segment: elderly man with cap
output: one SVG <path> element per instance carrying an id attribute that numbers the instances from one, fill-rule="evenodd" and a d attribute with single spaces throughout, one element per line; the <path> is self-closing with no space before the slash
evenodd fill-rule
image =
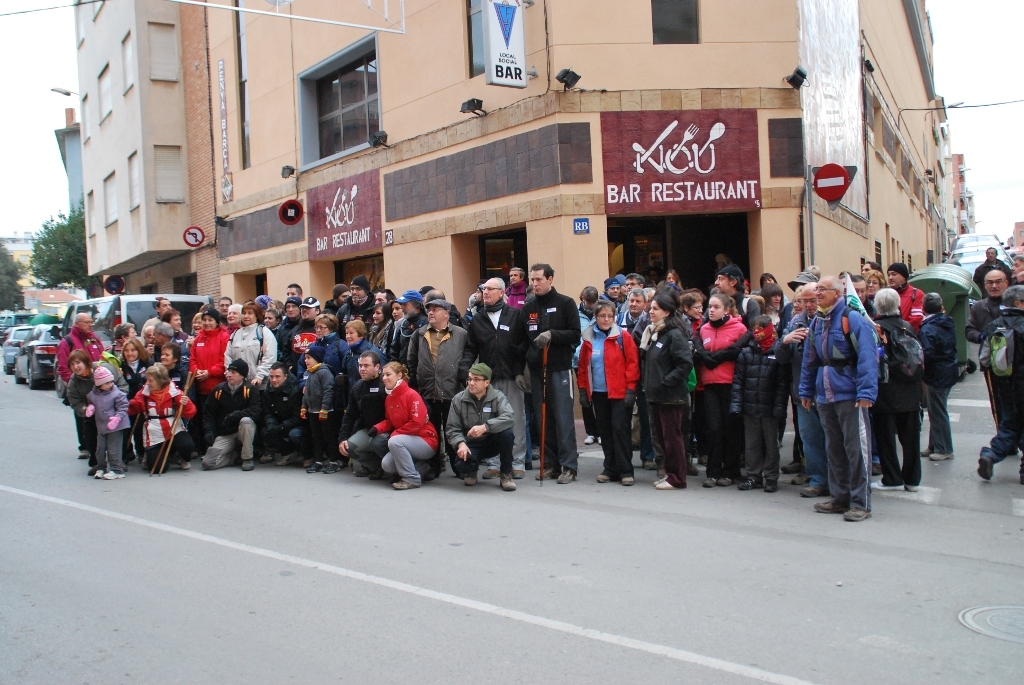
<path id="1" fill-rule="evenodd" d="M 719 292 L 732 298 L 741 317 L 747 328 L 751 329 L 753 320 L 760 316 L 761 312 L 760 305 L 754 300 L 744 295 L 744 275 L 742 269 L 734 264 L 729 264 L 720 270 L 716 277 L 715 286 Z"/>
<path id="2" fill-rule="evenodd" d="M 912 326 L 917 334 L 924 319 L 924 292 L 908 283 L 910 275 L 907 265 L 901 263 L 893 263 L 888 267 L 887 274 L 889 285 L 900 295 L 900 317 Z"/>
<path id="3" fill-rule="evenodd" d="M 403 307 L 404 317 L 398 325 L 398 331 L 393 339 L 391 347 L 387 352 L 387 356 L 390 361 L 395 361 L 406 364 L 409 344 L 414 333 L 428 323 L 424 305 L 423 297 L 417 290 L 407 290 L 395 301 Z"/>
<path id="4" fill-rule="evenodd" d="M 526 350 L 529 344 L 521 318 L 520 310 L 509 306 L 504 300 L 504 282 L 498 278 L 492 278 L 483 284 L 483 308 L 473 319 L 469 326 L 466 346 L 461 363 L 461 375 L 468 375 L 470 366 L 478 360 L 489 367 L 488 381 L 493 388 L 506 397 L 512 408 L 514 419 L 513 476 L 520 479 L 525 475 L 526 443 L 526 421 L 524 392 L 527 388 L 524 376 Z M 490 459 L 483 479 L 490 479 L 499 476 L 497 459 Z"/>
<path id="5" fill-rule="evenodd" d="M 428 323 L 413 334 L 409 344 L 406 363 L 409 370 L 409 382 L 411 387 L 419 392 L 427 406 L 429 417 L 439 436 L 445 436 L 444 427 L 452 401 L 464 383 L 465 377 L 460 371 L 468 334 L 464 329 L 449 324 L 450 304 L 445 299 L 433 299 L 426 303 Z M 444 458 L 446 451 L 454 466 L 455 453 L 453 448 L 446 445 L 444 440 L 439 440 L 436 459 L 432 467 L 434 477 L 444 471 Z"/>
<path id="6" fill-rule="evenodd" d="M 248 364 L 243 360 L 237 359 L 232 361 L 225 373 L 226 381 L 218 385 L 209 396 L 203 411 L 206 443 L 210 446 L 202 460 L 202 470 L 212 470 L 235 464 L 237 451 L 243 471 L 250 471 L 254 469 L 253 446 L 257 425 L 262 415 L 261 398 L 258 390 L 246 381 L 249 371 Z"/>
<path id="7" fill-rule="evenodd" d="M 371 286 L 366 276 L 360 274 L 353 278 L 349 292 L 349 298 L 348 303 L 341 307 L 337 314 L 338 319 L 341 326 L 350 321 L 357 319 L 361 320 L 368 326 L 372 323 L 373 299 L 370 295 Z"/>
<path id="8" fill-rule="evenodd" d="M 456 447 L 456 458 L 453 462 L 453 467 L 466 486 L 476 485 L 479 462 L 497 457 L 500 461 L 500 486 L 505 491 L 513 491 L 517 489 L 512 476 L 514 433 L 513 427 L 515 422 L 513 409 L 505 395 L 491 386 L 492 371 L 487 364 L 477 363 L 469 368 L 466 389 L 456 394 L 451 403 L 445 436 L 448 443 Z"/>

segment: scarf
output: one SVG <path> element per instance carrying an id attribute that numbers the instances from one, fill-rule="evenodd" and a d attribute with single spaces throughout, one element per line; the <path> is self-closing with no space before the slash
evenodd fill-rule
<path id="1" fill-rule="evenodd" d="M 357 298 L 353 296 L 350 298 L 351 304 L 357 307 L 362 307 L 366 303 L 369 298 L 369 295 L 366 295 L 361 298 Z"/>
<path id="2" fill-rule="evenodd" d="M 773 326 L 766 326 L 753 332 L 753 339 L 759 344 L 762 353 L 766 354 L 774 345 L 776 338 L 776 333 Z"/>
<path id="3" fill-rule="evenodd" d="M 484 305 L 484 308 L 487 313 L 493 313 L 501 311 L 502 307 L 504 306 L 504 302 L 500 301 L 492 305 Z"/>
<path id="4" fill-rule="evenodd" d="M 727 314 L 717 321 L 709 319 L 708 323 L 714 328 L 719 328 L 723 325 L 730 320 L 731 316 Z"/>
<path id="5" fill-rule="evenodd" d="M 659 332 L 665 329 L 665 319 L 657 323 L 651 323 L 644 331 L 642 335 L 640 348 L 644 350 L 648 350 L 652 342 L 657 341 Z"/>
<path id="6" fill-rule="evenodd" d="M 323 363 L 318 363 L 312 367 L 308 368 L 308 372 L 310 375 L 314 373 L 322 366 L 323 366 Z"/>
<path id="7" fill-rule="evenodd" d="M 399 379 L 396 383 L 394 387 L 390 389 L 385 388 L 386 395 L 390 396 L 394 391 L 398 389 L 398 387 L 402 384 L 403 380 Z"/>

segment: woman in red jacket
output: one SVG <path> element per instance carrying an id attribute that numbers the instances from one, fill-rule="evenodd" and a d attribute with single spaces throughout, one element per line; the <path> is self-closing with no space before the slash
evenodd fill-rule
<path id="1" fill-rule="evenodd" d="M 695 356 L 700 364 L 699 377 L 703 388 L 705 431 L 708 455 L 704 487 L 729 486 L 740 477 L 740 463 L 742 424 L 729 414 L 732 383 L 736 361 L 742 348 L 749 339 L 746 327 L 737 312 L 731 296 L 716 293 L 708 300 L 708 321 L 700 329 Z"/>
<path id="2" fill-rule="evenodd" d="M 631 418 L 636 399 L 636 385 L 640 375 L 638 351 L 631 335 L 625 335 L 615 323 L 615 306 L 611 301 L 599 300 L 594 309 L 594 322 L 582 332 L 583 340 L 579 355 L 578 378 L 581 406 L 592 405 L 596 416 L 604 457 L 603 472 L 596 478 L 599 483 L 617 481 L 626 487 L 635 484 L 632 463 Z"/>
<path id="3" fill-rule="evenodd" d="M 128 415 L 144 415 L 139 420 L 143 421 L 142 433 L 146 452 L 143 469 L 153 465 L 165 441 L 171 439 L 173 426 L 174 441 L 172 448 L 175 452 L 180 468 L 187 471 L 190 467 L 189 459 L 195 450 L 192 440 L 183 425 L 184 421 L 180 421 L 174 427 L 174 417 L 181 406 L 181 419 L 192 419 L 196 414 L 196 405 L 187 398 L 171 381 L 166 367 L 159 363 L 151 366 L 146 370 L 146 384 L 129 402 Z M 172 455 L 167 455 L 168 464 Z"/>
<path id="4" fill-rule="evenodd" d="M 430 472 L 430 461 L 435 454 L 438 444 L 438 436 L 433 424 L 429 421 L 427 409 L 421 396 L 408 385 L 408 367 L 397 362 L 389 362 L 384 368 L 381 375 L 387 396 L 385 403 L 385 420 L 369 428 L 367 432 L 371 439 L 382 433 L 389 433 L 388 445 L 389 451 L 382 459 L 382 469 L 389 474 L 398 474 L 399 479 L 391 485 L 397 490 L 405 490 L 420 487 L 423 475 Z"/>
<path id="5" fill-rule="evenodd" d="M 224 361 L 229 335 L 221 325 L 219 313 L 213 308 L 202 313 L 202 329 L 194 339 L 190 353 L 189 371 L 194 375 L 194 386 L 197 390 L 195 405 L 197 410 L 195 420 L 190 423 L 190 432 L 199 454 L 204 454 L 208 445 L 205 444 L 203 410 L 208 396 L 218 384 L 226 381 Z"/>

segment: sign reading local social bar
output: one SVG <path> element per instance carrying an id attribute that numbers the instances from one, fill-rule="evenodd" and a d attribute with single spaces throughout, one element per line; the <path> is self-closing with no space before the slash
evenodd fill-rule
<path id="1" fill-rule="evenodd" d="M 347 254 L 382 247 L 379 171 L 373 170 L 315 187 L 306 192 L 307 210 L 308 256 L 310 260 Z"/>
<path id="2" fill-rule="evenodd" d="M 528 84 L 524 30 L 525 8 L 521 0 L 483 0 L 482 16 L 483 49 L 484 55 L 486 84 L 518 88 L 526 88 Z"/>
<path id="3" fill-rule="evenodd" d="M 603 112 L 601 118 L 606 214 L 667 213 L 683 213 L 759 209 L 761 205 L 760 171 L 757 114 L 755 109 L 721 109 L 711 110 Z"/>

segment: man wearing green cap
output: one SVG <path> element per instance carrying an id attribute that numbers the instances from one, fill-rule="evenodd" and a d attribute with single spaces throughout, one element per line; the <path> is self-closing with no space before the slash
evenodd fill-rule
<path id="1" fill-rule="evenodd" d="M 456 448 L 455 468 L 467 487 L 475 485 L 480 462 L 498 455 L 500 462 L 499 484 L 504 491 L 515 491 L 516 487 L 512 474 L 514 435 L 514 415 L 512 407 L 505 395 L 490 386 L 492 372 L 490 367 L 482 362 L 470 367 L 467 380 L 467 388 L 455 395 L 451 403 L 445 433 L 448 443 Z"/>

